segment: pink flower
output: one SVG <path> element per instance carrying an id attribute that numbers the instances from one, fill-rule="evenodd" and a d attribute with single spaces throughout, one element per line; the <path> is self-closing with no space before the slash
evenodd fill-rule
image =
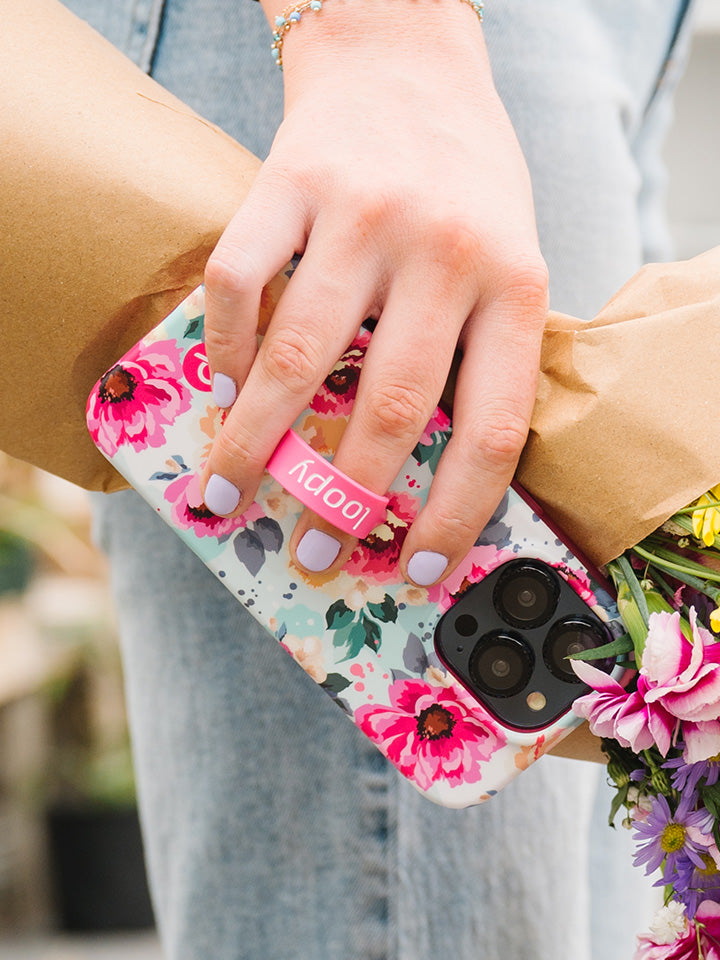
<path id="1" fill-rule="evenodd" d="M 252 504 L 248 511 L 236 518 L 224 518 L 211 513 L 205 505 L 200 491 L 199 476 L 195 473 L 186 472 L 181 474 L 169 484 L 165 491 L 164 497 L 172 504 L 171 513 L 174 524 L 182 529 L 192 529 L 197 537 L 221 537 L 246 526 L 248 522 L 263 514 L 257 504 Z"/>
<path id="2" fill-rule="evenodd" d="M 651 934 L 645 934 L 639 937 L 634 960 L 720 960 L 720 904 L 704 900 L 700 905 L 693 921 L 688 923 L 684 931 L 674 940 L 668 943 L 664 942 L 665 937 L 657 937 Z"/>
<path id="3" fill-rule="evenodd" d="M 707 760 L 720 754 L 720 720 L 711 720 L 695 722 L 684 721 L 682 725 L 683 738 L 685 742 L 683 757 L 686 763 L 691 764 Z"/>
<path id="4" fill-rule="evenodd" d="M 369 331 L 361 330 L 349 348 L 345 352 L 328 375 L 310 404 L 311 409 L 322 416 L 333 418 L 350 415 L 356 395 L 363 360 L 370 338 Z"/>
<path id="5" fill-rule="evenodd" d="M 391 492 L 388 507 L 386 521 L 373 530 L 364 540 L 359 542 L 344 569 L 349 575 L 362 577 L 371 582 L 397 582 L 399 578 L 398 561 L 404 540 L 420 506 L 419 499 L 408 494 Z"/>
<path id="6" fill-rule="evenodd" d="M 691 642 L 682 633 L 680 612 L 650 614 L 648 634 L 642 660 L 641 676 L 647 679 L 646 701 L 649 705 L 661 704 L 666 711 L 682 721 L 700 722 L 717 721 L 720 716 L 720 643 L 715 642 L 711 633 L 698 625 L 695 609 L 690 608 Z"/>
<path id="7" fill-rule="evenodd" d="M 573 668 L 582 681 L 593 687 L 594 692 L 578 699 L 573 706 L 574 711 L 588 720 L 593 734 L 614 739 L 637 752 L 655 743 L 665 756 L 681 721 L 686 762 L 697 762 L 716 755 L 720 746 L 720 646 L 708 631 L 698 626 L 695 610 L 690 608 L 690 621 L 693 639 L 689 641 L 681 631 L 680 613 L 654 613 L 650 615 L 642 666 L 635 691 L 628 693 L 613 679 L 588 663 L 573 661 Z"/>
<path id="8" fill-rule="evenodd" d="M 88 426 L 94 441 L 106 455 L 113 456 L 121 445 L 129 444 L 137 451 L 150 447 L 160 447 L 165 439 L 164 428 L 172 424 L 178 416 L 190 408 L 190 393 L 182 382 L 180 352 L 174 341 L 163 341 L 142 347 L 136 346 L 101 378 L 88 404 Z"/>
<path id="9" fill-rule="evenodd" d="M 421 680 L 398 680 L 389 687 L 390 705 L 363 705 L 355 713 L 355 722 L 403 774 L 416 782 L 421 789 L 428 790 L 436 781 L 445 780 L 453 786 L 478 782 L 482 775 L 482 766 L 506 741 L 502 732 L 488 719 L 484 717 L 478 703 L 456 686 L 436 686 Z"/>
<path id="10" fill-rule="evenodd" d="M 637 689 L 631 693 L 625 690 L 618 681 L 587 662 L 581 661 L 572 661 L 573 670 L 581 680 L 593 688 L 593 692 L 577 699 L 573 704 L 573 709 L 576 714 L 588 720 L 591 732 L 598 737 L 616 739 L 622 746 L 630 748 L 637 753 L 656 744 L 664 757 L 672 742 L 678 721 L 665 710 L 661 703 L 649 705 L 646 701 L 647 681 L 642 675 L 638 679 Z"/>

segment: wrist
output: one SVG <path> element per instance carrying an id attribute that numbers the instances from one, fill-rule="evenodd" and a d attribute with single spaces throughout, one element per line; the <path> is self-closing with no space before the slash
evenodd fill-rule
<path id="1" fill-rule="evenodd" d="M 388 60 L 402 62 L 405 69 L 427 70 L 434 60 L 446 67 L 450 61 L 473 64 L 473 70 L 489 71 L 478 13 L 467 0 L 323 0 L 322 9 L 302 11 L 302 22 L 294 22 L 291 29 L 280 29 L 286 90 L 296 81 L 303 82 L 318 75 L 326 77 L 338 65 L 350 66 L 355 61 L 364 70 Z M 276 32 L 275 18 L 288 11 L 288 0 L 261 0 L 272 30 Z"/>

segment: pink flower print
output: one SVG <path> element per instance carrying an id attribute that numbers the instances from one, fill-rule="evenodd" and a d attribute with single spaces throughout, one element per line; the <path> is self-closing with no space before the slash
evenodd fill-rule
<path id="1" fill-rule="evenodd" d="M 433 434 L 439 432 L 445 432 L 450 429 L 450 417 L 443 411 L 439 408 L 436 409 L 418 441 L 419 446 L 428 446 L 434 442 Z"/>
<path id="2" fill-rule="evenodd" d="M 447 781 L 451 786 L 478 782 L 482 776 L 482 767 L 506 741 L 504 735 L 483 713 L 478 703 L 456 686 L 436 686 L 421 680 L 397 680 L 388 689 L 390 703 L 386 705 L 363 705 L 355 713 L 355 722 L 404 775 L 414 780 L 422 790 L 428 790 L 436 781 Z"/>
<path id="3" fill-rule="evenodd" d="M 593 692 L 578 698 L 573 704 L 573 710 L 579 716 L 588 720 L 591 732 L 599 737 L 616 739 L 622 746 L 631 748 L 636 754 L 656 744 L 662 755 L 667 755 L 679 722 L 658 703 L 651 705 L 646 702 L 647 681 L 640 675 L 636 691 L 630 692 L 626 691 L 617 680 L 587 662 L 581 661 L 572 661 L 573 670 L 582 681 L 593 688 Z"/>
<path id="4" fill-rule="evenodd" d="M 136 451 L 161 446 L 165 439 L 165 428 L 173 423 L 178 416 L 190 409 L 190 393 L 182 382 L 180 352 L 174 341 L 162 341 L 143 347 L 137 345 L 117 364 L 102 377 L 88 402 L 88 426 L 94 441 L 106 455 L 113 456 L 122 445 L 129 444 Z"/>
<path id="5" fill-rule="evenodd" d="M 571 568 L 563 563 L 557 563 L 552 565 L 564 578 L 575 591 L 581 599 L 585 601 L 590 607 L 598 607 L 598 600 L 592 588 L 590 579 L 585 571 Z"/>
<path id="6" fill-rule="evenodd" d="M 454 571 L 444 580 L 428 589 L 428 601 L 435 604 L 444 612 L 463 594 L 473 585 L 479 582 L 492 571 L 503 564 L 518 558 L 512 550 L 506 549 L 500 549 L 491 545 L 474 546 Z"/>
<path id="7" fill-rule="evenodd" d="M 363 360 L 370 337 L 370 333 L 362 329 L 349 348 L 338 361 L 328 375 L 310 404 L 311 409 L 322 416 L 333 418 L 344 416 L 349 416 L 355 399 Z"/>
<path id="8" fill-rule="evenodd" d="M 679 612 L 670 613 L 664 612 L 651 614 L 648 626 L 648 634 L 642 658 L 641 676 L 647 683 L 646 701 L 651 708 L 659 704 L 669 713 L 680 720 L 694 723 L 718 721 L 720 714 L 720 643 L 716 642 L 711 633 L 698 625 L 696 611 L 691 607 L 689 617 L 693 640 L 688 640 L 682 632 Z"/>
<path id="9" fill-rule="evenodd" d="M 370 582 L 397 582 L 402 579 L 398 567 L 399 556 L 410 525 L 418 512 L 420 504 L 419 499 L 408 494 L 391 492 L 385 522 L 377 527 L 363 540 L 359 542 L 349 561 L 345 565 L 345 571 L 352 576 L 361 577 Z"/>
<path id="10" fill-rule="evenodd" d="M 181 474 L 169 484 L 165 491 L 165 499 L 171 503 L 171 514 L 173 522 L 179 529 L 192 529 L 197 537 L 213 537 L 217 538 L 228 535 L 234 531 L 245 527 L 248 522 L 263 514 L 260 508 L 254 503 L 245 514 L 235 518 L 224 518 L 211 513 L 205 505 L 201 493 L 198 473 L 185 472 Z"/>

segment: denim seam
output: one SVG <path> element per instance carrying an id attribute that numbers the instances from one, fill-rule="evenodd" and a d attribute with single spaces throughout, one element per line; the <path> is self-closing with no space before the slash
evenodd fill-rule
<path id="1" fill-rule="evenodd" d="M 655 84 L 645 107 L 643 118 L 647 119 L 658 99 L 667 92 L 673 92 L 683 71 L 687 55 L 693 24 L 693 10 L 696 6 L 696 0 L 684 0 L 678 15 L 674 32 L 670 42 L 666 56 L 661 67 Z"/>
<path id="2" fill-rule="evenodd" d="M 126 46 L 126 53 L 144 72 L 150 73 L 152 67 L 160 32 L 165 5 L 165 0 L 134 0 L 131 15 L 131 19 Z"/>

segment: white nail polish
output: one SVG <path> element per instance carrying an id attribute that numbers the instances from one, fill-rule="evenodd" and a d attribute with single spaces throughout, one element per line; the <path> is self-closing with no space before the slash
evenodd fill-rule
<path id="1" fill-rule="evenodd" d="M 329 568 L 337 557 L 340 550 L 341 544 L 337 539 L 317 529 L 309 528 L 298 543 L 296 550 L 296 556 L 299 563 L 308 570 L 312 572 L 321 572 Z"/>
<path id="2" fill-rule="evenodd" d="M 428 586 L 438 580 L 447 568 L 448 560 L 444 555 L 431 551 L 417 551 L 410 559 L 407 566 L 408 575 L 412 581 L 421 586 Z"/>
<path id="3" fill-rule="evenodd" d="M 237 395 L 236 385 L 233 379 L 221 373 L 215 373 L 213 377 L 212 386 L 212 391 L 214 403 L 221 408 L 229 408 L 234 402 Z"/>
<path id="4" fill-rule="evenodd" d="M 206 506 L 212 513 L 222 516 L 232 513 L 237 507 L 240 501 L 240 492 L 237 487 L 220 475 L 212 474 L 206 486 L 204 500 Z"/>

